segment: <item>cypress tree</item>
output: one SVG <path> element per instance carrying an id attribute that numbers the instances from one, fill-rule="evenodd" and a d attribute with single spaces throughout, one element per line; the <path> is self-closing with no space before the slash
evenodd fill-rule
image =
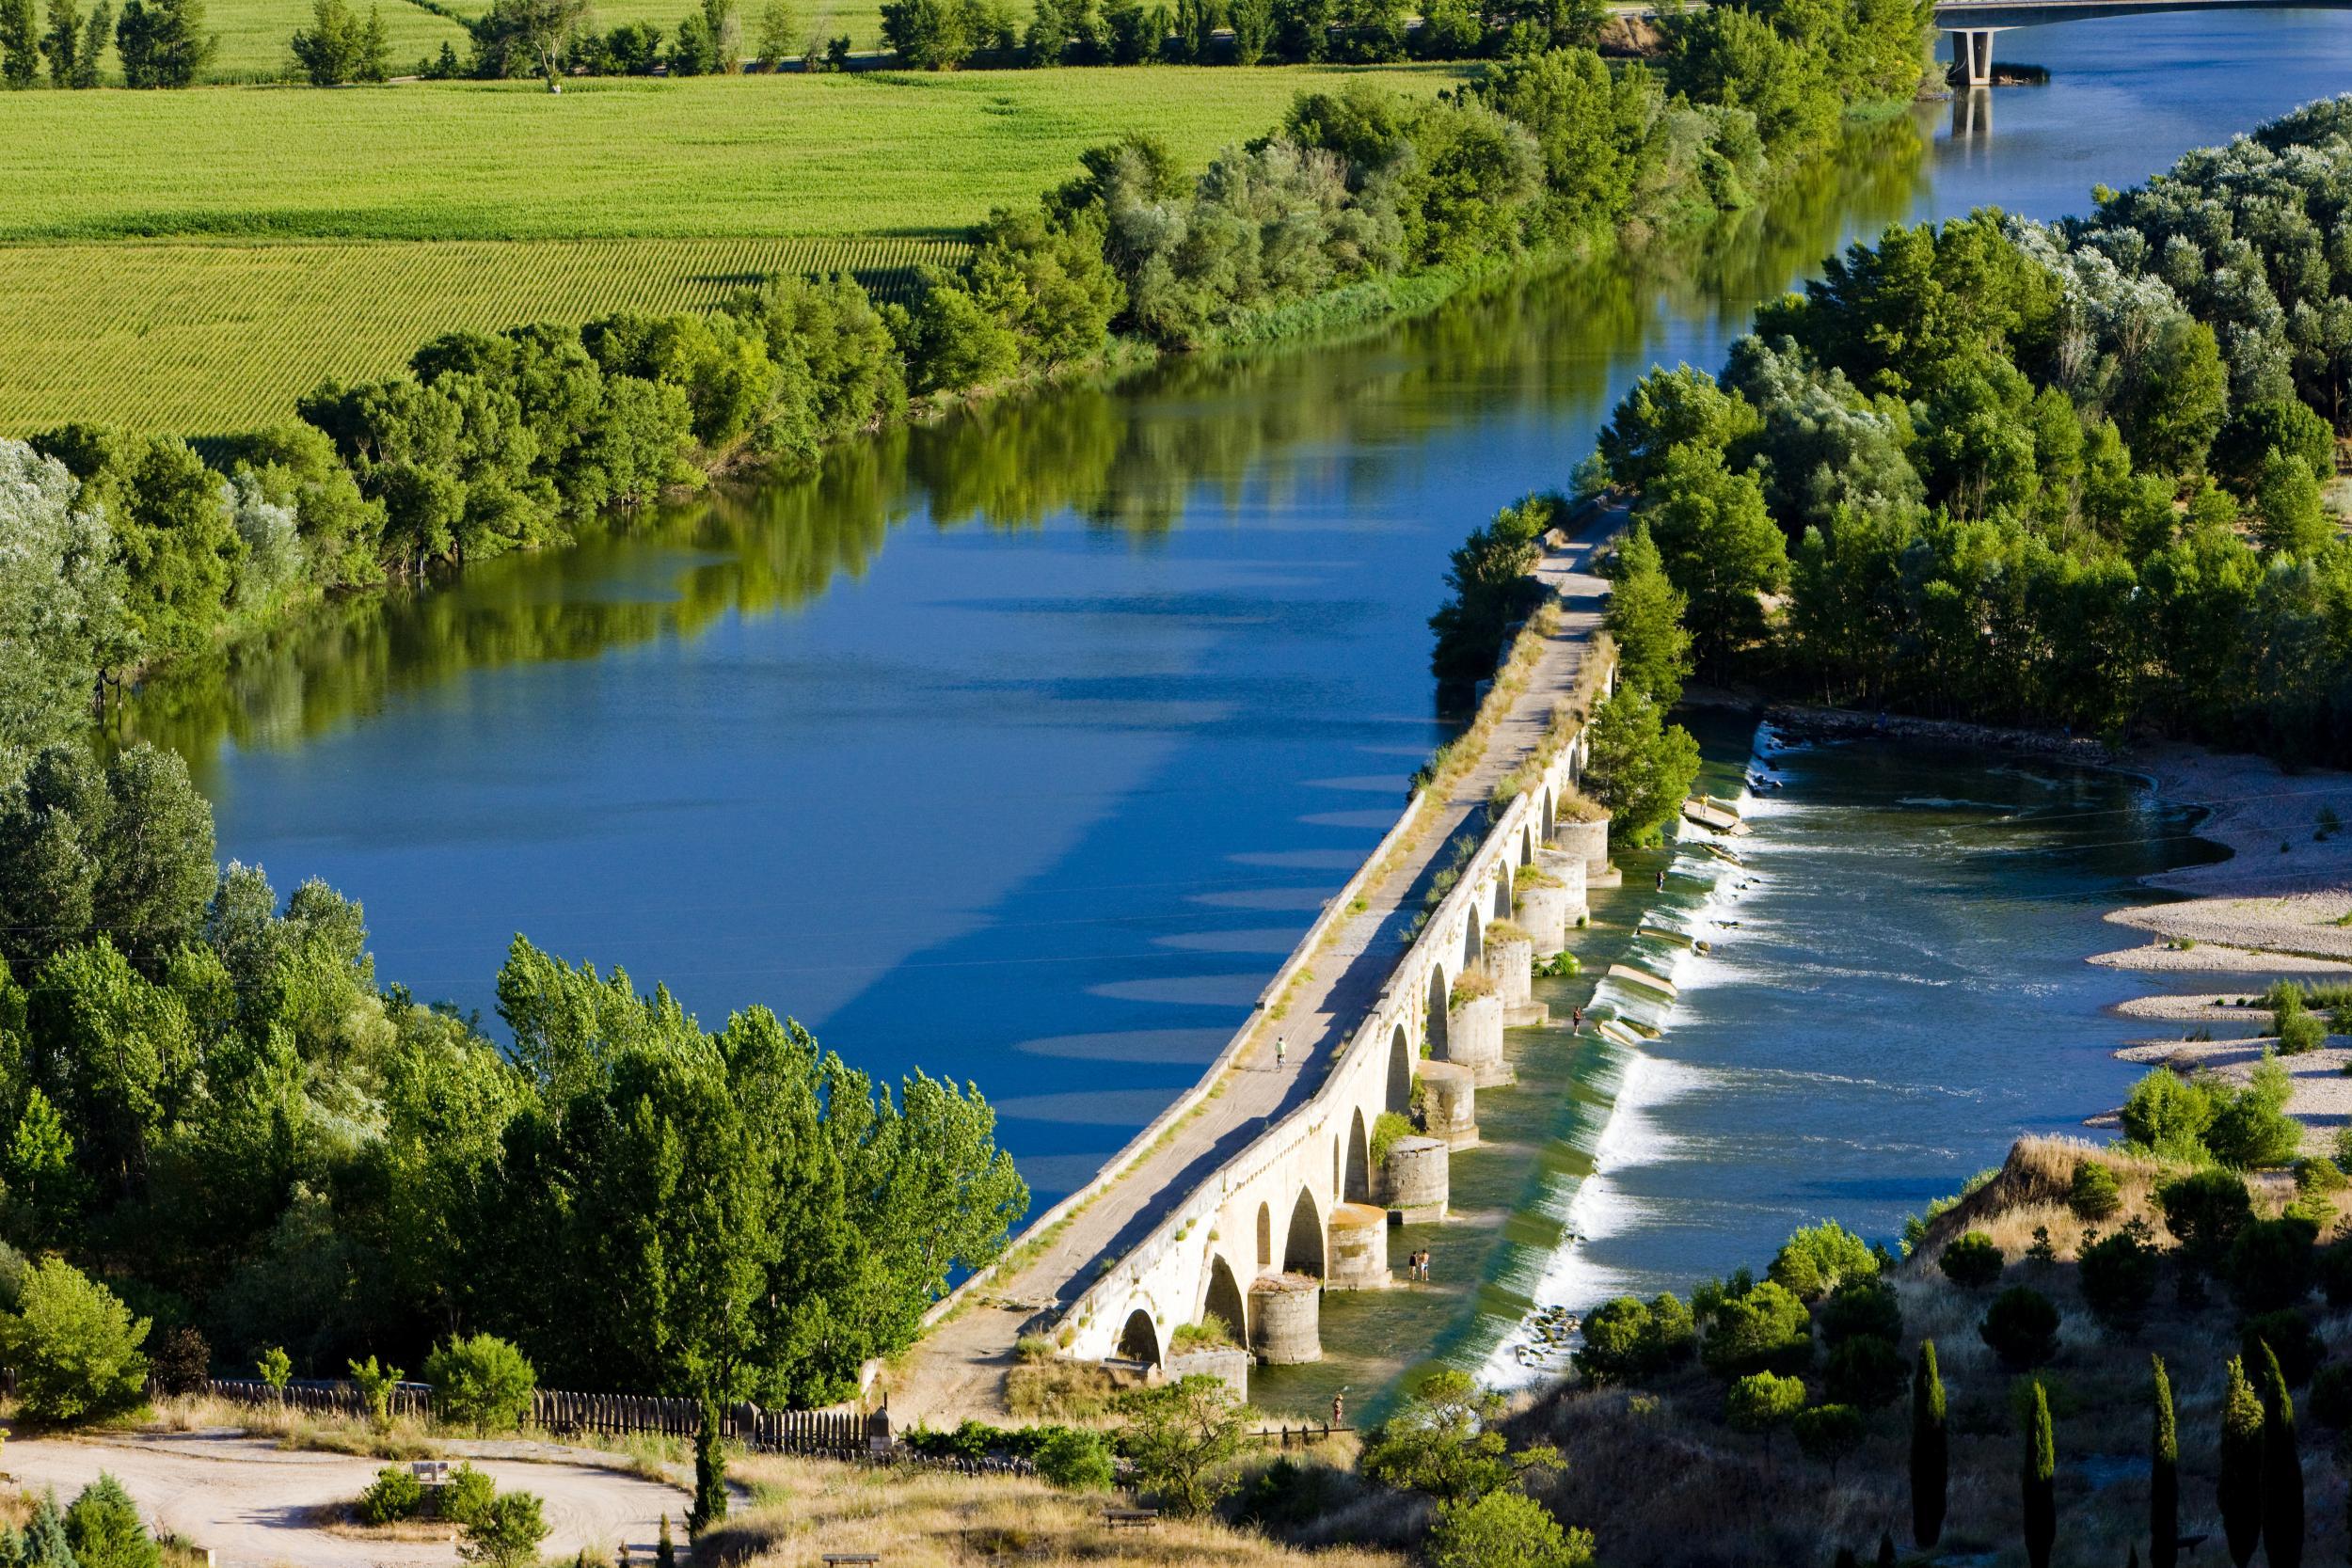
<path id="1" fill-rule="evenodd" d="M 661 1515 L 655 1560 L 658 1568 L 677 1568 L 675 1549 L 669 1519 L 666 1511 Z"/>
<path id="2" fill-rule="evenodd" d="M 2227 1365 L 2227 1384 L 2220 1433 L 2217 1501 L 2229 1553 L 2236 1568 L 2247 1568 L 2261 1538 L 2263 1405 L 2246 1378 L 2242 1359 L 2232 1356 Z"/>
<path id="3" fill-rule="evenodd" d="M 2150 1488 L 2151 1568 L 2175 1568 L 2178 1553 L 2178 1444 L 2175 1413 L 2167 1370 L 2161 1356 L 2152 1356 L 2153 1419 L 2152 1441 Z"/>
<path id="4" fill-rule="evenodd" d="M 2305 1528 L 2303 1483 L 2292 1399 L 2273 1352 L 2265 1341 L 2261 1344 L 2264 1418 L 2262 1442 L 2262 1531 L 2268 1568 L 2300 1568 Z"/>
<path id="5" fill-rule="evenodd" d="M 1919 1550 L 1931 1549 L 1939 1540 L 1947 1511 L 1948 1469 L 1948 1441 L 1946 1424 L 1946 1394 L 1940 1379 L 1933 1341 L 1921 1341 L 1913 1383 L 1910 1464 L 1914 1539 Z"/>
<path id="6" fill-rule="evenodd" d="M 2025 1426 L 2025 1442 L 2021 1477 L 2025 1544 L 2029 1568 L 2048 1568 L 2056 1532 L 2055 1473 L 2055 1445 L 2045 1391 L 2038 1379 L 2032 1385 L 2032 1402 Z"/>
<path id="7" fill-rule="evenodd" d="M 696 1436 L 694 1497 L 687 1521 L 690 1536 L 697 1536 L 713 1524 L 727 1517 L 728 1500 L 724 1482 L 725 1462 L 719 1444 L 720 1410 L 714 1396 L 705 1395 L 701 1427 Z"/>

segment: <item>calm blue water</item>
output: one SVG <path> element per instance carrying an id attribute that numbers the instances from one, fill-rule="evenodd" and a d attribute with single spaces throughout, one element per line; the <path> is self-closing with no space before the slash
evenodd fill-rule
<path id="1" fill-rule="evenodd" d="M 434 595 L 365 608 L 146 697 L 135 726 L 183 749 L 217 806 L 223 852 L 264 863 L 283 889 L 315 874 L 364 899 L 383 976 L 484 1011 L 511 936 L 670 985 L 708 1023 L 755 1001 L 797 1015 L 850 1058 L 885 1076 L 918 1068 L 980 1084 L 1041 1204 L 1078 1182 L 1191 1077 L 1401 802 L 1404 777 L 1439 737 L 1422 659 L 1447 549 L 1501 504 L 1564 482 L 1618 394 L 1654 362 L 1716 364 L 1752 309 L 1856 233 L 1995 200 L 2040 216 L 2079 209 L 2090 182 L 2130 182 L 2177 155 L 2352 80 L 2352 17 L 2279 14 L 2138 19 L 2004 35 L 1999 55 L 2050 66 L 2054 86 L 2001 92 L 1957 140 L 1947 108 L 1877 133 L 1850 160 L 1711 244 L 1530 285 L 1351 345 L 1240 365 L 1178 367 L 1115 391 L 1073 389 L 843 451 L 818 477 L 719 501 L 548 560 L 498 562 Z M 2053 885 L 2014 920 L 2008 861 L 1946 875 L 1849 857 L 1776 915 L 1774 944 L 1731 959 L 1710 1000 L 1748 1055 L 1703 1094 L 1642 1109 L 1671 1168 L 1703 1160 L 1710 1192 L 1621 1183 L 1641 1216 L 1610 1238 L 1608 1267 L 1646 1278 L 1831 1203 L 1907 1204 L 1989 1160 L 2020 1126 L 2059 1124 L 2098 1107 L 2110 1073 L 2042 1071 L 2038 1047 L 2051 1009 L 2096 1006 L 2073 959 L 2098 947 L 2117 870 L 2039 865 Z M 1954 931 L 2012 950 L 2029 941 L 2068 986 L 1984 988 L 1963 1015 L 1917 1001 L 1917 1037 L 1876 1029 L 1837 985 L 1929 962 Z M 1955 827 L 1947 815 L 1892 806 L 1868 772 L 1807 793 L 1807 832 L 1849 835 L 1848 795 L 1893 846 Z M 1872 887 L 1888 946 L 1866 959 L 1804 909 L 1833 910 Z M 1869 1071 L 1788 1078 L 1841 1039 Z M 1779 1140 L 1672 1123 L 1680 1103 Z M 1963 1061 L 1998 1092 L 1931 1088 Z"/>

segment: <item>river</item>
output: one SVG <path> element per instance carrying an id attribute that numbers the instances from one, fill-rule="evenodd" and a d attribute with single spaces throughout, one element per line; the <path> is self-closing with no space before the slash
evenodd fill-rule
<path id="1" fill-rule="evenodd" d="M 764 1001 L 884 1079 L 917 1069 L 979 1084 L 1041 1206 L 1076 1185 L 1200 1070 L 1328 894 L 1394 817 L 1409 770 L 1441 739 L 1422 660 L 1447 549 L 1498 506 L 1565 481 L 1619 393 L 1654 362 L 1717 365 L 1752 309 L 1856 234 L 1991 203 L 2048 217 L 2352 79 L 2352 17 L 2280 12 L 2139 18 L 2002 34 L 1997 56 L 2048 66 L 2055 78 L 1858 133 L 1851 154 L 1708 240 L 1508 288 L 1352 342 L 1231 362 L 1174 364 L 1113 388 L 1061 388 L 838 450 L 816 476 L 716 498 L 548 557 L 492 562 L 448 589 L 342 610 L 140 694 L 127 727 L 182 750 L 216 807 L 223 855 L 265 864 L 283 889 L 315 875 L 364 899 L 382 976 L 484 1014 L 511 936 L 667 985 L 707 1022 Z M 2117 941 L 2096 919 L 2130 877 L 2191 849 L 2133 786 L 1863 751 L 1792 758 L 1748 906 L 1647 1069 L 1593 1042 L 1535 1041 L 1526 1088 L 1483 1117 L 1501 1148 L 1457 1164 L 1456 1201 L 1491 1222 L 1436 1232 L 1440 1289 L 1332 1304 L 1327 1345 L 1414 1344 L 1476 1361 L 1529 1301 L 1671 1285 L 1761 1256 L 1793 1223 L 1833 1211 L 1874 1234 L 1996 1155 L 2019 1129 L 2066 1125 L 2119 1098 L 2109 986 L 2077 960 Z M 1354 1351 L 1267 1383 L 1267 1399 L 1301 1408 L 1383 1381 L 1395 1360 Z M 1604 958 L 1636 909 L 1629 894 L 1598 918 L 1589 958 Z M 1712 727 L 1710 765 L 1736 781 L 1747 734 Z M 1559 1248 L 1577 1195 L 1591 1247 Z"/>

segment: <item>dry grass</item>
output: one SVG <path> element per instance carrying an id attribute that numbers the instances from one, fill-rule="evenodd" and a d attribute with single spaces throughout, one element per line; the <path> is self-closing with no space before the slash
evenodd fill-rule
<path id="1" fill-rule="evenodd" d="M 696 1544 L 706 1568 L 799 1568 L 818 1563 L 823 1553 L 875 1553 L 893 1568 L 960 1568 L 1014 1560 L 1039 1565 L 1089 1564 L 1090 1568 L 1159 1568 L 1163 1565 L 1218 1563 L 1243 1568 L 1312 1562 L 1320 1568 L 1399 1568 L 1397 1557 L 1353 1546 L 1308 1554 L 1248 1529 L 1212 1521 L 1165 1520 L 1150 1528 L 1106 1528 L 1101 1509 L 1119 1498 L 1062 1493 L 1033 1478 L 961 1476 L 931 1471 L 874 1468 L 765 1455 L 745 1455 L 732 1465 L 735 1476 L 752 1485 L 759 1500 Z"/>
<path id="2" fill-rule="evenodd" d="M 2178 1306 L 2171 1270 L 2161 1275 L 2147 1325 L 2131 1338 L 2102 1329 L 2081 1299 L 2071 1257 L 2083 1226 L 2064 1202 L 2076 1159 L 2095 1156 L 2116 1169 L 2126 1207 L 2101 1227 L 2144 1213 L 2169 1244 L 2148 1196 L 2168 1167 L 2066 1138 L 2031 1138 L 2018 1145 L 1996 1178 L 1934 1224 L 1927 1247 L 1891 1278 L 1904 1310 L 1903 1354 L 1932 1339 L 1947 1392 L 1951 1454 L 1949 1516 L 1939 1552 L 2008 1566 L 2020 1560 L 2019 1430 L 2012 1402 L 2023 1380 L 1995 1358 L 1976 1330 L 1997 1290 L 2025 1283 L 2048 1295 L 2062 1314 L 2058 1356 L 2039 1372 L 2050 1398 L 2059 1454 L 2058 1561 L 2120 1564 L 2135 1547 L 2146 1554 L 2150 1354 L 2163 1355 L 2173 1386 L 2181 1452 L 2182 1531 L 2219 1534 L 2215 1510 L 2216 1442 L 2224 1363 L 2238 1351 L 2238 1318 L 2218 1288 L 2198 1307 Z M 1559 1389 L 1516 1418 L 1515 1441 L 1555 1441 L 1570 1461 L 1545 1498 L 1562 1518 L 1594 1530 L 1612 1567 L 1827 1563 L 1842 1546 L 1869 1560 L 1883 1529 L 1910 1549 L 1907 1402 L 1899 1398 L 1871 1416 L 1865 1445 L 1832 1473 L 1802 1456 L 1785 1433 L 1769 1445 L 1723 1423 L 1723 1384 L 1692 1364 L 1639 1390 Z M 2305 1409 L 2299 1435 L 2309 1518 L 2304 1560 L 2332 1563 L 2345 1559 L 2344 1436 L 2316 1423 Z M 1998 1285 L 1978 1292 L 1955 1289 L 1926 1260 L 1964 1228 L 1993 1234 L 2013 1259 Z M 2305 1308 L 2330 1348 L 2352 1348 L 2352 1318 L 2313 1301 Z M 2039 1264 L 2017 1261 L 2036 1224 L 2048 1225 L 2061 1260 Z M 2273 1182 L 2257 1203 L 2275 1210 L 2285 1193 Z M 1808 1379 L 1815 1401 L 1822 1399 L 1819 1363 Z"/>
<path id="3" fill-rule="evenodd" d="M 137 1424 L 145 1429 L 171 1433 L 230 1429 L 274 1440 L 280 1449 L 335 1452 L 390 1460 L 406 1460 L 438 1455 L 443 1449 L 428 1424 L 413 1418 L 397 1418 L 380 1429 L 364 1418 L 249 1403 L 206 1396 L 176 1396 L 155 1401 Z"/>
<path id="4" fill-rule="evenodd" d="M 1140 1379 L 1102 1365 L 1056 1359 L 1024 1364 L 1009 1370 L 1005 1379 L 1005 1405 L 1012 1415 L 1026 1419 L 1050 1419 L 1086 1422 L 1099 1420 L 1108 1415 L 1112 1399 L 1124 1387 L 1139 1386 Z"/>

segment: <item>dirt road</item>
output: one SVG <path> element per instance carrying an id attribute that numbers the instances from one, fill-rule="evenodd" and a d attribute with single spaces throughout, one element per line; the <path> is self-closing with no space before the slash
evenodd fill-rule
<path id="1" fill-rule="evenodd" d="M 305 1568 L 438 1568 L 458 1560 L 453 1539 L 382 1539 L 322 1528 L 334 1505 L 355 1498 L 385 1462 L 339 1454 L 281 1450 L 268 1442 L 223 1431 L 178 1433 L 133 1433 L 77 1439 L 8 1440 L 0 1449 L 0 1467 L 26 1491 L 54 1490 L 61 1506 L 103 1470 L 121 1481 L 153 1530 L 172 1532 L 214 1552 L 220 1568 L 267 1568 L 278 1563 Z M 548 1555 L 567 1557 L 580 1550 L 609 1561 L 625 1543 L 635 1560 L 651 1561 L 661 1514 L 670 1513 L 675 1530 L 689 1500 L 686 1492 L 551 1447 L 548 1461 L 484 1457 L 469 1460 L 500 1486 L 539 1494 L 551 1532 L 543 1548 Z M 466 1449 L 496 1446 L 453 1444 L 452 1457 L 464 1457 Z"/>

